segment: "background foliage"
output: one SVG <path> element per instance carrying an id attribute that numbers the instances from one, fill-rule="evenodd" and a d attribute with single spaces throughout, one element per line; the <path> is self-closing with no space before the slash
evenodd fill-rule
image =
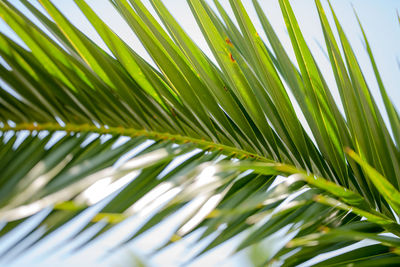
<path id="1" fill-rule="evenodd" d="M 140 0 L 110 1 L 142 43 L 156 65 L 149 64 L 105 24 L 85 1 L 74 1 L 108 47 L 107 53 L 74 26 L 50 0 L 40 0 L 43 10 L 23 0 L 26 7 L 47 30 L 40 28 L 8 1 L 0 2 L 0 16 L 26 45 L 20 45 L 4 34 L 0 33 L 1 79 L 5 82 L 0 91 L 1 146 L 0 151 L 0 216 L 5 223 L 0 233 L 4 240 L 26 221 L 42 213 L 41 219 L 29 231 L 8 243 L 2 253 L 21 253 L 93 206 L 99 207 L 82 230 L 70 237 L 75 238 L 97 224 L 99 229 L 80 245 L 85 246 L 131 216 L 144 216 L 147 221 L 127 234 L 121 245 L 139 236 L 189 205 L 192 211 L 180 223 L 164 247 L 197 231 L 201 232 L 197 241 L 209 240 L 198 256 L 239 235 L 244 236 L 235 251 L 259 245 L 279 229 L 288 239 L 280 248 L 257 260 L 257 264 L 276 262 L 285 266 L 295 266 L 323 253 L 336 250 L 366 239 L 377 242 L 354 250 L 341 253 L 316 265 L 361 264 L 375 266 L 399 263 L 400 153 L 400 121 L 398 113 L 388 96 L 366 36 L 360 23 L 365 44 L 384 105 L 384 111 L 378 108 L 352 48 L 332 8 L 334 25 L 330 24 L 320 0 L 315 1 L 325 39 L 325 45 L 340 97 L 340 103 L 333 98 L 332 91 L 306 43 L 288 0 L 278 0 L 297 61 L 292 62 L 258 2 L 252 1 L 268 40 L 261 38 L 242 3 L 238 0 L 229 1 L 235 17 L 231 18 L 217 0 L 213 9 L 203 0 L 189 0 L 188 4 L 214 56 L 211 60 L 182 29 L 160 0 L 150 0 L 163 25 L 158 22 Z M 107 181 L 114 190 L 96 200 L 89 198 L 87 192 L 96 181 Z M 306 121 L 299 121 L 297 105 Z M 387 114 L 388 122 L 383 119 L 382 111 Z M 27 240 L 23 249 L 18 245 Z"/>

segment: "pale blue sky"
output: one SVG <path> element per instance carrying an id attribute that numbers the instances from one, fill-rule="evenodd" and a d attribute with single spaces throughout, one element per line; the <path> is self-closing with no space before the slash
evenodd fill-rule
<path id="1" fill-rule="evenodd" d="M 400 56 L 400 27 L 396 15 L 396 9 L 400 9 L 400 0 L 331 0 L 333 6 L 351 42 L 366 76 L 372 91 L 377 100 L 378 104 L 382 107 L 380 96 L 369 61 L 361 40 L 361 34 L 351 6 L 353 4 L 359 16 L 368 37 L 385 85 L 389 94 L 396 106 L 400 108 L 400 73 L 397 61 Z M 338 95 L 335 89 L 333 75 L 327 60 L 317 43 L 324 44 L 323 37 L 313 0 L 297 0 L 291 1 L 302 30 L 322 70 L 333 89 L 334 95 L 338 100 Z M 114 264 L 113 266 L 124 266 L 123 262 L 118 259 L 123 253 L 116 253 L 111 259 L 107 259 L 94 263 L 98 252 L 111 247 L 112 243 L 117 242 L 137 221 L 132 220 L 125 223 L 125 230 L 115 231 L 80 253 L 64 262 L 65 266 L 76 265 L 104 266 Z M 129 28 L 112 8 L 107 0 L 88 0 L 88 2 L 101 17 L 136 51 L 146 59 L 151 60 Z M 206 53 L 212 56 L 190 12 L 185 0 L 163 0 L 183 27 Z M 72 0 L 54 0 L 54 2 L 71 20 L 75 24 L 84 32 L 103 47 L 100 39 L 74 4 Z M 286 48 L 291 52 L 291 46 L 284 25 L 277 0 L 259 0 L 262 6 Z M 129 246 L 133 252 L 138 251 L 143 252 L 157 244 L 162 235 L 166 237 L 176 219 L 165 222 L 165 226 L 161 227 Z M 205 263 L 210 266 L 217 263 L 223 266 L 232 266 L 234 261 L 239 267 L 243 262 L 237 257 L 226 261 L 222 259 L 231 251 L 231 245 L 220 247 L 219 251 L 199 260 L 194 266 L 200 266 Z M 58 242 L 62 242 L 65 233 L 55 237 L 29 256 L 20 259 L 17 266 L 21 266 L 43 260 L 39 255 Z M 175 248 L 172 248 L 152 261 L 155 266 L 174 266 L 171 255 L 186 254 L 188 248 L 184 245 L 179 245 Z M 263 36 L 261 27 L 249 0 L 243 1 L 255 23 L 259 33 Z M 59 252 L 45 263 L 50 266 L 60 261 L 62 257 Z M 15 37 L 8 27 L 1 20 L 0 30 Z M 17 0 L 10 1 L 20 7 Z M 73 232 L 73 227 L 69 227 L 66 231 Z M 227 7 L 227 0 L 221 2 Z M 67 247 L 74 247 L 70 242 Z M 294 59 L 292 51 L 290 56 Z"/>

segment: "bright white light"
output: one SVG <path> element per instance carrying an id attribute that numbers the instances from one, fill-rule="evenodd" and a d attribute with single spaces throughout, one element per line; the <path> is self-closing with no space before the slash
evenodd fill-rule
<path id="1" fill-rule="evenodd" d="M 160 160 L 165 157 L 169 154 L 167 150 L 165 149 L 159 149 L 152 152 L 150 152 L 144 155 L 138 156 L 128 161 L 121 166 L 120 165 L 119 170 L 128 170 L 138 168 L 143 168 L 151 164 Z"/>
<path id="2" fill-rule="evenodd" d="M 171 182 L 165 182 L 161 184 L 152 189 L 152 190 L 145 195 L 132 206 L 131 207 L 128 212 L 131 213 L 135 213 L 142 210 L 153 201 L 162 195 L 169 190 L 174 186 Z"/>
<path id="3" fill-rule="evenodd" d="M 86 204 L 92 205 L 100 201 L 110 195 L 124 186 L 130 182 L 136 177 L 139 172 L 132 172 L 126 175 L 112 183 L 112 177 L 107 177 L 97 181 L 83 192 L 77 199 L 78 203 L 82 199 L 88 203 Z"/>
<path id="4" fill-rule="evenodd" d="M 196 177 L 195 184 L 196 186 L 200 187 L 213 182 L 217 179 L 216 178 L 214 175 L 216 173 L 217 169 L 215 166 L 209 166 L 205 168 L 204 168 L 200 174 Z"/>
<path id="5" fill-rule="evenodd" d="M 218 194 L 209 198 L 195 215 L 184 225 L 182 227 L 178 232 L 178 235 L 183 236 L 197 226 L 219 203 L 222 197 L 222 194 Z"/>
<path id="6" fill-rule="evenodd" d="M 83 196 L 86 200 L 89 205 L 92 205 L 103 199 L 106 194 L 107 196 L 108 191 L 108 187 L 111 183 L 112 182 L 112 178 L 110 177 L 106 177 L 96 182 L 83 192 Z"/>
<path id="7" fill-rule="evenodd" d="M 160 196 L 155 199 L 146 206 L 141 210 L 139 212 L 139 216 L 143 218 L 147 218 L 150 214 L 157 210 L 160 210 L 163 206 L 164 204 L 168 202 L 181 192 L 182 189 L 180 187 L 176 187 L 169 190 Z"/>

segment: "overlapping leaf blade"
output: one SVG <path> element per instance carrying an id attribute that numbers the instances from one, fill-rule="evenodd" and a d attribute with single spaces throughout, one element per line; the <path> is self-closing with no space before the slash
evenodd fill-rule
<path id="1" fill-rule="evenodd" d="M 258 34 L 241 0 L 229 0 L 235 18 L 230 17 L 217 0 L 215 11 L 205 0 L 187 0 L 215 58 L 216 64 L 193 42 L 161 1 L 151 0 L 151 4 L 160 18 L 160 22 L 140 0 L 115 0 L 109 1 L 141 41 L 158 67 L 148 63 L 106 25 L 84 0 L 74 1 L 109 49 L 110 55 L 87 37 L 49 0 L 39 0 L 48 14 L 44 14 L 26 0 L 22 3 L 48 29 L 49 35 L 6 0 L 0 3 L 0 16 L 27 45 L 23 47 L 4 34 L 0 34 L 0 56 L 7 65 L 0 64 L 0 79 L 6 83 L 0 90 L 0 125 L 1 135 L 0 158 L 0 214 L 7 223 L 0 234 L 4 237 L 32 215 L 47 207 L 54 208 L 35 229 L 43 226 L 47 230 L 27 246 L 32 248 L 42 239 L 95 204 L 83 201 L 85 189 L 106 174 L 120 181 L 122 175 L 138 169 L 140 173 L 119 190 L 79 233 L 83 233 L 93 224 L 103 221 L 106 225 L 80 245 L 93 241 L 126 219 L 148 211 L 146 207 L 158 205 L 146 218 L 142 226 L 127 234 L 126 243 L 142 234 L 192 203 L 197 203 L 189 216 L 180 222 L 166 246 L 197 231 L 203 231 L 198 241 L 204 241 L 214 235 L 198 256 L 229 240 L 245 234 L 236 251 L 261 244 L 282 227 L 292 240 L 263 260 L 264 264 L 277 258 L 290 267 L 318 256 L 317 250 L 327 252 L 346 247 L 360 240 L 371 239 L 379 243 L 343 253 L 318 264 L 393 264 L 398 261 L 399 207 L 397 196 L 400 176 L 399 167 L 399 119 L 395 106 L 389 99 L 363 28 L 362 33 L 388 116 L 393 137 L 386 126 L 349 42 L 333 10 L 334 21 L 342 47 L 341 52 L 320 0 L 315 0 L 332 68 L 344 110 L 342 114 L 302 34 L 288 0 L 278 0 L 296 57 L 294 63 L 285 51 L 258 2 L 253 2 L 272 50 Z M 154 144 L 138 152 L 129 164 L 110 169 L 129 149 L 138 148 L 146 140 L 155 140 Z M 292 92 L 311 130 L 312 136 L 308 136 L 294 110 L 288 90 Z M 31 237 L 29 233 L 4 250 L 19 253 L 18 243 Z M 202 149 L 180 163 L 173 162 L 195 148 Z M 288 177 L 279 185 L 273 184 L 278 175 Z M 207 179 L 200 175 L 204 170 L 214 170 Z M 128 140 L 117 146 L 115 142 L 122 135 Z M 66 134 L 52 145 L 53 136 Z M 357 152 L 346 155 L 345 146 Z M 171 196 L 161 204 L 157 198 Z M 392 233 L 394 237 L 385 237 L 381 233 Z M 89 142 L 91 134 L 100 134 Z M 366 255 L 373 257 L 367 262 L 363 259 Z M 107 135 L 112 137 L 103 142 Z"/>

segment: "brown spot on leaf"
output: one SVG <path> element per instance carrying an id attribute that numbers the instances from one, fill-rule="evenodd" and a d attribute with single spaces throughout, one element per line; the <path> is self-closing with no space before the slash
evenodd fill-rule
<path id="1" fill-rule="evenodd" d="M 232 54 L 230 52 L 229 54 L 230 60 L 233 62 L 235 62 L 235 59 L 234 59 Z"/>

